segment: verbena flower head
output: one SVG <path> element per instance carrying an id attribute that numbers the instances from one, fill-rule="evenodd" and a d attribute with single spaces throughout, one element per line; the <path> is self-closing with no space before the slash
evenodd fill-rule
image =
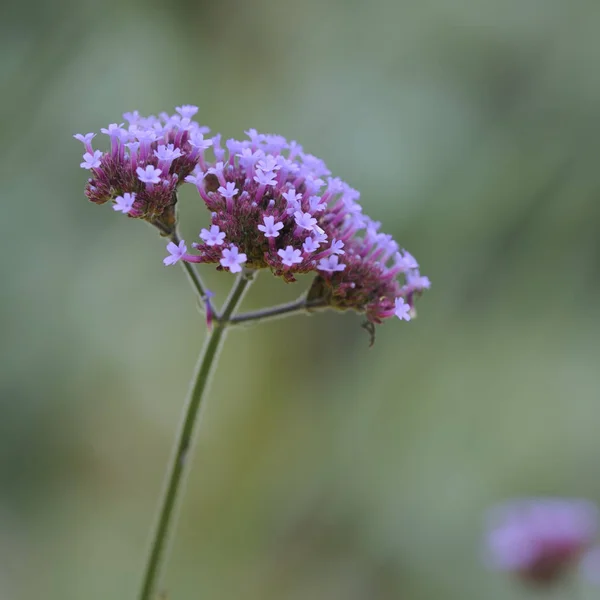
<path id="1" fill-rule="evenodd" d="M 143 118 L 136 112 L 123 115 L 129 122 L 128 128 L 114 124 L 101 131 L 111 138 L 111 151 L 100 156 L 91 147 L 92 134 L 75 136 L 86 146 L 83 166 L 93 173 L 86 188 L 86 195 L 97 204 L 115 199 L 118 209 L 132 217 L 143 218 L 159 225 L 174 224 L 175 190 L 185 181 L 194 186 L 211 214 L 211 225 L 198 233 L 200 241 L 192 244 L 193 253 L 182 252 L 182 246 L 170 246 L 165 265 L 183 261 L 215 264 L 219 270 L 266 269 L 288 282 L 294 282 L 299 274 L 313 273 L 315 277 L 307 298 L 312 304 L 363 312 L 371 325 L 393 316 L 408 321 L 414 314 L 414 299 L 430 286 L 429 278 L 420 275 L 418 262 L 388 235 L 380 232 L 380 224 L 363 214 L 358 192 L 330 173 L 323 161 L 303 151 L 301 146 L 278 135 L 266 135 L 250 129 L 245 140 L 230 139 L 222 146 L 220 134 L 205 140 L 206 129 L 191 120 L 196 107 L 179 107 L 176 115 Z M 211 158 L 205 157 L 205 151 L 212 146 Z"/>
<path id="2" fill-rule="evenodd" d="M 598 529 L 598 512 L 596 507 L 588 501 L 577 499 L 543 498 L 531 498 L 512 501 L 492 509 L 489 514 L 488 528 L 486 541 L 488 557 L 491 565 L 498 569 L 512 572 L 526 580 L 537 583 L 550 583 L 556 580 L 578 561 L 586 550 L 590 548 Z"/>
<path id="3" fill-rule="evenodd" d="M 110 139 L 110 150 L 104 153 L 92 148 L 93 132 L 85 135 L 77 134 L 73 136 L 84 144 L 85 150 L 81 167 L 89 170 L 91 175 L 85 189 L 86 196 L 93 202 L 100 204 L 110 201 L 116 201 L 116 210 L 126 213 L 131 217 L 145 219 L 167 231 L 172 231 L 175 220 L 175 192 L 185 179 L 203 160 L 203 152 L 212 144 L 211 140 L 204 140 L 204 136 L 209 130 L 191 119 L 198 108 L 190 106 L 177 107 L 175 114 L 143 117 L 136 111 L 122 115 L 127 123 L 114 123 L 100 131 Z M 128 203 L 133 197 L 133 204 Z"/>

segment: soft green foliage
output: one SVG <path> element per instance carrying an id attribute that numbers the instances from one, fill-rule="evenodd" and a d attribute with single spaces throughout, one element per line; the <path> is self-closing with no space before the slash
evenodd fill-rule
<path id="1" fill-rule="evenodd" d="M 396 600 L 510 600 L 529 595 L 480 565 L 481 512 L 492 502 L 519 494 L 577 495 L 599 501 L 600 340 L 600 174 L 596 135 L 600 102 L 600 5 L 582 0 L 457 0 L 345 2 L 275 0 L 204 2 L 42 2 L 14 5 L 1 35 L 3 185 L 0 397 L 4 408 L 0 433 L 0 597 L 9 599 L 96 600 L 132 598 L 139 582 L 148 534 L 179 414 L 205 327 L 182 271 L 162 267 L 165 245 L 151 228 L 85 201 L 80 145 L 71 134 L 97 130 L 135 107 L 146 114 L 189 102 L 200 106 L 199 120 L 232 138 L 251 126 L 297 140 L 361 193 L 365 210 L 416 255 L 434 285 L 418 304 L 419 318 L 411 323 L 390 322 L 379 328 L 373 349 L 357 315 L 329 313 L 278 321 L 230 332 L 208 403 L 167 577 L 171 600 Z M 254 308 L 290 300 L 308 280 L 289 287 L 268 276 L 259 277 L 246 306 Z M 194 189 L 182 196 L 183 233 L 190 241 L 208 221 Z M 210 288 L 222 299 L 233 278 L 204 268 Z"/>

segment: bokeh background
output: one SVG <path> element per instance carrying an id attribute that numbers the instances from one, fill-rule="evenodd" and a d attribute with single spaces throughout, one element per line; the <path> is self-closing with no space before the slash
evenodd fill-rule
<path id="1" fill-rule="evenodd" d="M 418 303 L 419 318 L 411 323 L 390 322 L 379 328 L 373 349 L 357 315 L 324 314 L 277 321 L 231 333 L 208 400 L 166 578 L 170 600 L 254 600 L 510 600 L 535 596 L 481 564 L 482 515 L 489 505 L 514 495 L 553 494 L 600 499 L 600 170 L 598 166 L 600 86 L 600 4 L 589 0 L 337 0 L 105 1 L 3 3 L 0 25 L 2 232 L 0 374 L 0 599 L 121 600 L 135 597 L 156 502 L 190 375 L 206 329 L 181 269 L 162 267 L 166 244 L 147 225 L 86 202 L 78 132 L 97 131 L 131 109 L 153 114 L 186 103 L 200 105 L 199 121 L 231 138 L 251 127 L 296 139 L 360 192 L 365 210 L 417 257 L 434 286 Z M 254 308 L 294 299 L 308 282 L 288 286 L 264 273 L 246 303 Z M 183 231 L 192 238 L 208 220 L 194 189 L 182 195 Z M 202 272 L 220 300 L 233 279 L 208 267 Z M 547 597 L 577 597 L 565 588 Z M 600 594 L 584 585 L 580 597 Z"/>

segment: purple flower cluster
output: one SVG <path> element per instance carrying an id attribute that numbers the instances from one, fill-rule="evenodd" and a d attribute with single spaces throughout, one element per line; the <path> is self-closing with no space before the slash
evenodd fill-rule
<path id="1" fill-rule="evenodd" d="M 492 509 L 489 514 L 486 542 L 489 561 L 492 566 L 498 569 L 515 573 L 525 580 L 537 583 L 550 583 L 555 581 L 582 558 L 589 572 L 596 568 L 596 579 L 600 573 L 597 550 L 590 550 L 598 531 L 598 511 L 595 505 L 585 500 L 554 498 L 530 498 L 511 501 Z"/>
<path id="2" fill-rule="evenodd" d="M 129 126 L 114 123 L 100 131 L 110 138 L 110 151 L 104 153 L 91 147 L 95 133 L 75 134 L 75 138 L 84 144 L 85 150 L 81 167 L 91 172 L 85 191 L 87 197 L 93 202 L 100 204 L 114 200 L 113 208 L 130 216 L 147 220 L 169 232 L 175 224 L 175 190 L 203 159 L 204 152 L 213 142 L 209 139 L 203 139 L 209 130 L 191 119 L 198 110 L 195 106 L 176 107 L 176 114 L 170 115 L 163 113 L 159 116 L 141 117 L 137 111 L 122 115 Z"/>
<path id="3" fill-rule="evenodd" d="M 174 224 L 175 189 L 184 181 L 194 185 L 211 214 L 211 227 L 200 231 L 200 242 L 192 244 L 195 253 L 189 253 L 185 242 L 169 243 L 166 265 L 180 261 L 215 264 L 234 273 L 243 269 L 268 269 L 289 283 L 299 274 L 312 273 L 316 276 L 308 298 L 335 308 L 363 311 L 371 324 L 393 316 L 410 321 L 415 296 L 430 287 L 429 278 L 420 275 L 418 262 L 388 235 L 380 232 L 380 225 L 362 213 L 358 192 L 338 178 L 333 178 L 322 160 L 304 152 L 297 143 L 276 135 L 264 135 L 250 129 L 247 140 L 228 140 L 222 146 L 220 134 L 205 140 L 207 130 L 191 119 L 197 107 L 177 107 L 177 115 L 143 118 L 137 112 L 124 114 L 130 127 L 113 124 L 103 131 L 111 138 L 111 151 L 105 155 L 91 147 L 92 134 L 74 136 L 85 144 L 83 167 L 93 172 L 85 191 L 90 200 L 99 203 L 114 200 L 114 210 L 164 226 Z M 211 160 L 205 156 L 205 151 L 212 146 Z"/>

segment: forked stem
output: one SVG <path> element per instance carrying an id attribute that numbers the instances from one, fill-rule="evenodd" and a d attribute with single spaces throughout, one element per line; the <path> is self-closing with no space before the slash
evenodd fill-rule
<path id="1" fill-rule="evenodd" d="M 213 322 L 213 329 L 206 341 L 197 363 L 183 414 L 183 418 L 177 435 L 160 502 L 156 521 L 151 540 L 138 600 L 154 600 L 160 578 L 170 532 L 173 526 L 175 512 L 180 491 L 187 472 L 187 458 L 199 421 L 198 417 L 203 398 L 208 387 L 211 374 L 223 343 L 227 326 L 232 314 L 241 301 L 254 275 L 252 271 L 244 270 L 238 277 L 226 301 L 221 316 Z"/>

